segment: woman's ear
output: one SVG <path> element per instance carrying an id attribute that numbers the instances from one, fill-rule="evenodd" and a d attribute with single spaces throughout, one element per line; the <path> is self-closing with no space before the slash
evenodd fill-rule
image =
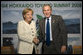
<path id="1" fill-rule="evenodd" d="M 24 14 L 24 19 L 26 17 Z"/>

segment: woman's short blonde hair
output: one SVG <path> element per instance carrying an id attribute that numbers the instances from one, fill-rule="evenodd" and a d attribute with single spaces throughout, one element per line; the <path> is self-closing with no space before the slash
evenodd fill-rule
<path id="1" fill-rule="evenodd" d="M 25 8 L 22 13 L 23 17 L 23 19 L 25 19 L 24 15 L 30 11 L 32 12 L 32 16 L 34 12 L 33 11 L 31 8 Z"/>

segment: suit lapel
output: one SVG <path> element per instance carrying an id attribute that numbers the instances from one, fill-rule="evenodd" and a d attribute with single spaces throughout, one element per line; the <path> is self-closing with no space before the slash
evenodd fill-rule
<path id="1" fill-rule="evenodd" d="M 53 36 L 54 34 L 53 33 L 55 29 L 54 25 L 55 23 L 55 18 L 52 14 L 51 18 L 51 22 L 52 34 L 53 41 L 55 38 Z"/>
<path id="2" fill-rule="evenodd" d="M 46 18 L 44 18 L 43 26 L 44 30 L 43 28 L 44 34 L 45 36 L 45 22 Z"/>
<path id="3" fill-rule="evenodd" d="M 54 19 L 52 15 L 51 20 L 51 27 L 53 32 L 54 28 L 54 24 L 53 26 L 55 20 Z"/>

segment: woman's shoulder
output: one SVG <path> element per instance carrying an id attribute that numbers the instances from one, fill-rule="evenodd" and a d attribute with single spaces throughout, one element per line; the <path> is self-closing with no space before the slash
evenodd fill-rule
<path id="1" fill-rule="evenodd" d="M 32 20 L 32 23 L 36 23 L 36 21 L 34 20 Z"/>

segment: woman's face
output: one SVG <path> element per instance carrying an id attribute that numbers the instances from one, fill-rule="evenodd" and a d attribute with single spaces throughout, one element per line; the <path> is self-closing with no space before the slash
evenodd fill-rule
<path id="1" fill-rule="evenodd" d="M 32 11 L 27 12 L 24 16 L 26 21 L 31 22 L 33 16 L 32 15 Z"/>

